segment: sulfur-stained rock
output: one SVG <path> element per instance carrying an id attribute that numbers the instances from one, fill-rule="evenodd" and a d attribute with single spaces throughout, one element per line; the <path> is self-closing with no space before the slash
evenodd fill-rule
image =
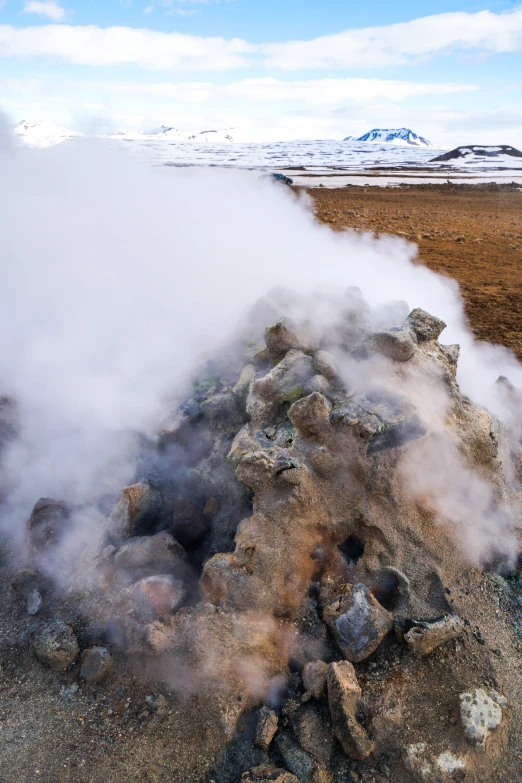
<path id="1" fill-rule="evenodd" d="M 374 332 L 372 339 L 372 345 L 375 350 L 395 361 L 406 362 L 412 357 L 415 351 L 417 341 L 414 331 L 408 327 L 391 327 L 385 330 Z"/>
<path id="2" fill-rule="evenodd" d="M 310 698 L 321 699 L 325 692 L 328 667 L 327 663 L 321 660 L 313 662 L 309 662 L 305 664 L 302 677 L 305 689 L 305 693 L 302 698 L 302 702 L 307 702 Z"/>
<path id="3" fill-rule="evenodd" d="M 264 750 L 268 749 L 278 729 L 278 718 L 276 712 L 265 705 L 260 710 L 254 741 L 257 746 Z"/>
<path id="4" fill-rule="evenodd" d="M 490 734 L 501 724 L 503 717 L 502 708 L 508 706 L 507 700 L 501 695 L 494 691 L 487 692 L 480 688 L 460 695 L 461 706 L 460 711 L 461 720 L 466 738 L 476 748 L 483 749 Z"/>
<path id="5" fill-rule="evenodd" d="M 299 779 L 286 770 L 269 765 L 262 765 L 251 769 L 242 774 L 241 783 L 299 783 Z"/>
<path id="6" fill-rule="evenodd" d="M 34 652 L 39 661 L 56 671 L 63 671 L 73 664 L 77 660 L 79 653 L 79 647 L 77 639 L 72 628 L 61 620 L 55 620 L 42 628 L 36 636 L 34 643 Z"/>
<path id="7" fill-rule="evenodd" d="M 352 664 L 347 661 L 330 664 L 327 675 L 328 699 L 334 733 L 347 755 L 356 760 L 364 760 L 372 751 L 374 746 L 366 731 L 358 722 L 356 716 L 358 704 L 361 696 L 361 690 L 357 682 L 355 671 Z"/>
<path id="8" fill-rule="evenodd" d="M 459 637 L 464 633 L 465 627 L 464 622 L 456 615 L 448 615 L 433 622 L 418 622 L 403 636 L 409 649 L 416 654 L 421 655 L 426 655 L 430 653 L 435 649 L 446 642 Z"/>
<path id="9" fill-rule="evenodd" d="M 343 593 L 324 609 L 323 616 L 334 636 L 339 647 L 348 661 L 355 662 L 361 661 L 368 657 L 374 652 L 393 626 L 393 617 L 387 610 L 382 607 L 366 587 L 361 584 L 351 585 L 344 585 Z"/>
<path id="10" fill-rule="evenodd" d="M 414 332 L 418 341 L 421 342 L 431 340 L 437 340 L 441 333 L 446 327 L 445 322 L 421 309 L 417 307 L 407 316 L 406 323 Z"/>
<path id="11" fill-rule="evenodd" d="M 113 659 L 108 649 L 104 647 L 99 646 L 88 649 L 82 656 L 80 673 L 83 678 L 89 682 L 98 683 L 102 682 L 111 672 L 113 668 Z"/>
<path id="12" fill-rule="evenodd" d="M 167 532 L 161 532 L 153 536 L 134 537 L 128 540 L 117 552 L 114 557 L 114 563 L 118 569 L 135 572 L 143 576 L 160 574 L 172 572 L 185 561 L 185 551 L 178 542 Z"/>
<path id="13" fill-rule="evenodd" d="M 274 324 L 268 327 L 265 331 L 265 340 L 271 359 L 278 362 L 289 350 L 296 350 L 306 353 L 312 353 L 317 347 L 317 343 L 313 333 L 312 327 L 309 321 L 299 321 L 286 318 L 282 318 Z"/>
<path id="14" fill-rule="evenodd" d="M 112 511 L 111 516 L 122 535 L 131 536 L 143 531 L 149 524 L 153 522 L 161 507 L 161 497 L 158 491 L 154 489 L 148 484 L 143 482 L 123 488 L 119 502 Z"/>

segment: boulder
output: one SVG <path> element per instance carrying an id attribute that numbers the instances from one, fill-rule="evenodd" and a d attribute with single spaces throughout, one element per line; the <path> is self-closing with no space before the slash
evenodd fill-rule
<path id="1" fill-rule="evenodd" d="M 502 708 L 508 706 L 507 700 L 501 695 L 494 691 L 487 692 L 480 688 L 460 695 L 460 716 L 466 739 L 475 747 L 483 749 L 490 734 L 501 724 L 503 717 Z"/>
<path id="2" fill-rule="evenodd" d="M 326 686 L 326 680 L 328 668 L 328 664 L 320 660 L 305 664 L 302 677 L 305 690 L 302 700 L 304 702 L 308 701 L 312 697 L 318 700 L 322 698 L 325 692 Z"/>
<path id="3" fill-rule="evenodd" d="M 363 726 L 357 721 L 356 715 L 361 694 L 353 665 L 347 661 L 330 664 L 327 675 L 328 699 L 334 734 L 339 741 L 345 753 L 351 758 L 357 760 L 363 760 L 369 756 L 374 746 Z"/>
<path id="4" fill-rule="evenodd" d="M 26 525 L 30 547 L 35 552 L 40 553 L 51 548 L 57 544 L 67 528 L 71 511 L 66 503 L 48 498 L 41 498 L 35 505 Z"/>
<path id="5" fill-rule="evenodd" d="M 62 621 L 56 620 L 42 627 L 37 634 L 34 641 L 34 652 L 39 661 L 56 671 L 63 671 L 73 664 L 77 659 L 80 651 L 77 639 L 71 627 Z"/>
<path id="6" fill-rule="evenodd" d="M 418 342 L 422 342 L 430 340 L 437 340 L 442 332 L 446 327 L 446 323 L 440 319 L 431 315 L 422 309 L 416 307 L 408 316 L 406 320 L 406 325 L 410 327 L 415 334 Z"/>
<path id="7" fill-rule="evenodd" d="M 127 592 L 131 602 L 133 611 L 144 621 L 149 621 L 172 614 L 182 605 L 186 594 L 181 581 L 174 578 L 170 575 L 157 575 L 142 579 L 132 585 Z"/>
<path id="8" fill-rule="evenodd" d="M 280 361 L 289 350 L 296 350 L 306 353 L 312 353 L 318 346 L 314 337 L 312 327 L 310 321 L 304 321 L 294 320 L 287 318 L 282 318 L 274 324 L 268 327 L 265 331 L 265 342 L 267 346 L 270 357 L 274 361 Z"/>
<path id="9" fill-rule="evenodd" d="M 369 590 L 362 584 L 353 585 L 349 584 L 344 586 L 343 592 L 323 610 L 323 616 L 345 658 L 352 662 L 359 662 L 370 656 L 377 648 L 383 639 L 393 627 L 393 616 L 381 606 Z"/>
<path id="10" fill-rule="evenodd" d="M 151 525 L 160 510 L 161 504 L 161 497 L 158 491 L 154 489 L 147 483 L 138 483 L 133 485 L 123 488 L 119 502 L 112 511 L 111 517 L 116 524 L 121 534 L 125 536 L 132 536 L 138 533 L 146 531 L 147 527 Z"/>
<path id="11" fill-rule="evenodd" d="M 97 683 L 101 682 L 109 675 L 113 668 L 113 659 L 111 654 L 106 647 L 96 646 L 85 651 L 82 657 L 80 673 L 81 677 L 90 682 Z"/>
<path id="12" fill-rule="evenodd" d="M 278 729 L 278 718 L 275 711 L 266 706 L 263 706 L 260 711 L 254 741 L 257 746 L 267 751 Z"/>
<path id="13" fill-rule="evenodd" d="M 144 576 L 171 573 L 185 562 L 185 552 L 182 546 L 167 532 L 161 532 L 153 536 L 134 537 L 128 540 L 117 552 L 114 557 L 115 566 L 121 570 L 134 572 Z"/>
<path id="14" fill-rule="evenodd" d="M 408 361 L 413 356 L 416 347 L 417 341 L 414 331 L 408 327 L 401 326 L 399 327 L 393 327 L 375 332 L 371 338 L 372 346 L 374 350 L 395 361 L 404 362 Z"/>
<path id="15" fill-rule="evenodd" d="M 209 528 L 209 518 L 204 512 L 199 510 L 193 503 L 186 498 L 182 497 L 178 497 L 174 503 L 171 531 L 177 541 L 187 548 L 191 548 L 201 542 L 207 533 Z"/>
<path id="16" fill-rule="evenodd" d="M 464 633 L 465 627 L 464 622 L 456 615 L 448 615 L 433 622 L 415 622 L 414 626 L 403 636 L 411 652 L 420 655 L 426 655 L 430 653 L 435 649 L 446 642 L 459 637 Z"/>

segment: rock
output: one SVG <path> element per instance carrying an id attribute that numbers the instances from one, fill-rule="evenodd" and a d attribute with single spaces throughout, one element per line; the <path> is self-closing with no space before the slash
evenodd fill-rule
<path id="1" fill-rule="evenodd" d="M 310 395 L 301 399 L 292 405 L 288 412 L 288 417 L 300 435 L 306 439 L 315 439 L 322 441 L 331 428 L 330 421 L 331 405 L 327 399 L 321 394 L 315 392 Z"/>
<path id="2" fill-rule="evenodd" d="M 401 326 L 399 327 L 391 327 L 385 330 L 375 332 L 371 339 L 373 349 L 395 361 L 406 362 L 414 355 L 417 340 L 414 331 L 408 327 Z"/>
<path id="3" fill-rule="evenodd" d="M 182 605 L 186 595 L 181 581 L 174 578 L 170 575 L 157 575 L 141 579 L 130 587 L 128 591 L 129 596 L 134 605 L 133 609 L 143 621 L 149 621 L 172 614 Z"/>
<path id="4" fill-rule="evenodd" d="M 488 737 L 492 731 L 499 726 L 503 718 L 502 707 L 508 707 L 508 701 L 501 695 L 494 691 L 487 692 L 482 689 L 475 690 L 461 694 L 460 699 L 461 705 L 460 714 L 465 736 L 468 741 L 477 748 L 484 748 Z"/>
<path id="5" fill-rule="evenodd" d="M 414 626 L 403 636 L 411 652 L 420 655 L 426 655 L 430 653 L 435 649 L 446 642 L 459 637 L 464 633 L 465 627 L 464 622 L 456 615 L 448 615 L 438 620 L 430 622 L 415 622 Z"/>
<path id="6" fill-rule="evenodd" d="M 142 532 L 146 532 L 147 527 L 153 522 L 160 510 L 161 504 L 161 497 L 158 491 L 154 489 L 147 483 L 138 483 L 133 485 L 123 488 L 119 502 L 112 511 L 111 517 L 116 523 L 121 534 L 127 536 L 132 536 Z"/>
<path id="7" fill-rule="evenodd" d="M 150 712 L 155 714 L 160 717 L 166 715 L 168 708 L 168 703 L 166 698 L 161 694 L 154 693 L 146 697 L 145 702 L 147 707 Z"/>
<path id="8" fill-rule="evenodd" d="M 247 413 L 253 423 L 260 428 L 270 424 L 278 413 L 283 403 L 287 402 L 291 404 L 308 394 L 307 384 L 315 374 L 311 357 L 295 350 L 290 350 L 278 364 L 263 377 L 258 379 L 252 384 L 252 388 L 247 398 L 246 407 Z"/>
<path id="9" fill-rule="evenodd" d="M 291 725 L 296 739 L 303 750 L 322 766 L 328 766 L 333 756 L 335 747 L 332 727 L 327 705 L 320 705 L 314 702 L 303 706 L 292 716 Z"/>
<path id="10" fill-rule="evenodd" d="M 209 528 L 209 518 L 186 498 L 178 497 L 174 503 L 174 507 L 172 521 L 172 533 L 177 541 L 187 548 L 191 548 L 201 542 L 207 533 Z"/>
<path id="11" fill-rule="evenodd" d="M 246 396 L 249 390 L 250 385 L 255 378 L 257 371 L 253 364 L 248 364 L 243 369 L 237 382 L 233 388 L 233 393 L 237 396 L 241 398 Z"/>
<path id="12" fill-rule="evenodd" d="M 328 380 L 333 380 L 337 374 L 337 368 L 335 358 L 328 352 L 324 350 L 319 350 L 314 353 L 313 358 L 313 364 L 316 371 Z"/>
<path id="13" fill-rule="evenodd" d="M 100 683 L 109 675 L 113 668 L 113 659 L 108 649 L 104 647 L 98 646 L 86 650 L 82 657 L 80 673 L 81 677 L 90 682 L 96 683 Z"/>
<path id="14" fill-rule="evenodd" d="M 408 316 L 405 323 L 413 330 L 419 342 L 431 340 L 437 340 L 441 333 L 446 327 L 445 322 L 438 318 L 431 315 L 422 309 L 416 307 Z"/>
<path id="15" fill-rule="evenodd" d="M 77 660 L 79 653 L 79 646 L 75 635 L 71 627 L 62 621 L 58 620 L 50 623 L 42 628 L 36 636 L 34 643 L 34 652 L 39 661 L 56 671 L 63 671 L 73 664 Z"/>
<path id="16" fill-rule="evenodd" d="M 393 617 L 387 610 L 382 607 L 367 588 L 363 584 L 349 585 L 344 586 L 343 593 L 324 609 L 323 617 L 332 632 L 339 647 L 347 660 L 353 662 L 359 662 L 370 656 L 374 652 L 393 626 Z"/>
<path id="17" fill-rule="evenodd" d="M 325 693 L 328 664 L 322 661 L 316 661 L 305 664 L 302 677 L 305 690 L 302 701 L 307 702 L 310 698 L 321 699 Z"/>
<path id="18" fill-rule="evenodd" d="M 243 773 L 240 783 L 299 783 L 299 779 L 286 770 L 269 765 L 262 765 L 251 769 Z"/>
<path id="19" fill-rule="evenodd" d="M 40 591 L 42 588 L 42 576 L 38 572 L 31 569 L 23 569 L 15 574 L 11 582 L 11 586 L 13 590 L 27 600 L 30 594 L 36 589 Z"/>
<path id="20" fill-rule="evenodd" d="M 219 513 L 220 509 L 220 504 L 218 499 L 214 497 L 210 497 L 206 502 L 204 507 L 202 513 L 205 518 L 210 521 Z"/>
<path id="21" fill-rule="evenodd" d="M 65 531 L 67 527 L 70 517 L 70 508 L 64 502 L 42 497 L 35 505 L 26 525 L 28 535 L 29 543 L 33 551 L 40 553 L 56 545 Z"/>
<path id="22" fill-rule="evenodd" d="M 410 745 L 405 749 L 404 756 L 405 767 L 419 783 L 441 783 L 446 780 L 463 780 L 462 776 L 466 766 L 465 760 L 457 757 L 449 751 L 444 751 L 435 757 L 432 751 L 425 742 L 418 742 Z"/>
<path id="23" fill-rule="evenodd" d="M 132 537 L 119 549 L 114 558 L 115 565 L 119 569 L 136 572 L 145 575 L 155 575 L 175 571 L 185 560 L 185 552 L 181 545 L 168 532 L 161 532 L 153 536 Z"/>
<path id="24" fill-rule="evenodd" d="M 276 747 L 282 758 L 286 768 L 295 775 L 299 783 L 313 783 L 313 777 L 317 766 L 313 760 L 292 738 L 288 733 L 279 732 L 277 736 L 275 742 Z"/>
<path id="25" fill-rule="evenodd" d="M 283 318 L 265 330 L 265 340 L 271 360 L 280 361 L 289 350 L 296 350 L 306 353 L 314 352 L 317 348 L 316 340 L 313 335 L 312 327 L 310 321 L 298 321 L 287 318 Z"/>
<path id="26" fill-rule="evenodd" d="M 347 661 L 333 663 L 329 665 L 327 676 L 328 699 L 334 734 L 341 744 L 345 753 L 351 758 L 357 760 L 364 760 L 373 750 L 374 746 L 365 729 L 358 723 L 356 716 L 361 693 L 353 665 Z"/>
<path id="27" fill-rule="evenodd" d="M 259 717 L 254 741 L 257 746 L 267 751 L 278 729 L 278 718 L 275 711 L 264 705 L 259 712 Z"/>
<path id="28" fill-rule="evenodd" d="M 42 597 L 38 589 L 39 588 L 34 588 L 29 595 L 27 599 L 27 610 L 28 614 L 33 616 L 37 614 L 40 610 L 43 602 Z"/>
<path id="29" fill-rule="evenodd" d="M 237 396 L 231 392 L 226 392 L 212 395 L 201 402 L 200 406 L 202 414 L 212 429 L 223 430 L 233 429 L 235 432 L 246 420 L 244 410 L 239 404 Z"/>

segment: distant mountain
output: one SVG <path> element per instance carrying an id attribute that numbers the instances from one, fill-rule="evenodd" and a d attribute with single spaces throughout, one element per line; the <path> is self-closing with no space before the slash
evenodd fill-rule
<path id="1" fill-rule="evenodd" d="M 422 147 L 432 147 L 433 145 L 430 141 L 425 138 L 418 135 L 411 130 L 406 128 L 398 129 L 374 129 L 360 137 L 353 139 L 353 137 L 346 137 L 343 141 L 349 141 L 353 140 L 363 142 L 394 144 Z"/>
<path id="2" fill-rule="evenodd" d="M 42 148 L 53 146 L 66 140 L 75 137 L 79 137 L 83 134 L 58 126 L 56 126 L 43 122 L 36 122 L 32 123 L 24 120 L 16 125 L 13 130 L 18 137 L 30 146 Z"/>
<path id="3" fill-rule="evenodd" d="M 504 145 L 470 145 L 468 146 L 460 146 L 431 160 L 430 162 L 440 162 L 463 159 L 467 162 L 475 162 L 482 161 L 486 162 L 503 159 L 506 157 L 511 157 L 522 158 L 522 152 L 512 146 Z"/>
<path id="4" fill-rule="evenodd" d="M 141 139 L 157 140 L 158 139 L 184 142 L 188 141 L 193 142 L 200 142 L 204 143 L 209 142 L 233 142 L 234 140 L 230 133 L 230 129 L 217 129 L 199 131 L 193 132 L 181 130 L 170 126 L 160 126 L 160 127 L 145 131 L 123 131 L 110 135 L 114 138 L 120 138 L 132 140 Z"/>

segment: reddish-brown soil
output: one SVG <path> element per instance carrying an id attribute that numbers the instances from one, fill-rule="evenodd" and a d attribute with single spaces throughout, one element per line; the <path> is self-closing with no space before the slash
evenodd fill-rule
<path id="1" fill-rule="evenodd" d="M 460 284 L 471 328 L 478 338 L 507 346 L 522 360 L 522 304 L 520 287 L 522 283 L 522 191 L 515 189 L 491 189 L 425 185 L 405 188 L 352 187 L 334 189 L 318 188 L 308 190 L 315 202 L 318 219 L 338 230 L 348 228 L 403 236 L 419 245 L 419 260 L 435 271 L 455 278 Z"/>

